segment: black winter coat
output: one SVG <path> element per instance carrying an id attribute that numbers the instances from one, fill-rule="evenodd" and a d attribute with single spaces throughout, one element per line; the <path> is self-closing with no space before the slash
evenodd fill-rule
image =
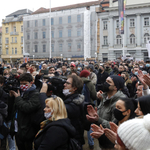
<path id="1" fill-rule="evenodd" d="M 71 123 L 75 128 L 77 133 L 75 137 L 75 139 L 81 144 L 79 145 L 83 145 L 85 143 L 84 138 L 84 131 L 83 118 L 83 114 L 82 109 L 84 100 L 84 96 L 79 94 L 70 94 L 72 95 L 68 95 L 64 101 L 67 111 L 68 115 L 69 120 L 70 118 Z"/>
<path id="2" fill-rule="evenodd" d="M 69 138 L 73 138 L 74 137 L 76 133 L 75 129 L 71 124 L 69 119 L 68 118 L 66 119 L 62 119 L 55 121 L 51 122 L 47 125 L 44 128 L 37 136 L 34 141 L 34 144 L 35 150 L 68 150 L 68 148 Z"/>

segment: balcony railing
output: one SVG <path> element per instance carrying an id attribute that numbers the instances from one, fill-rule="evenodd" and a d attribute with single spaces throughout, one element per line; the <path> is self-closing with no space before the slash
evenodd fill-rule
<path id="1" fill-rule="evenodd" d="M 121 44 L 118 44 L 114 45 L 114 47 L 115 49 L 120 48 L 122 48 L 123 45 Z"/>
<path id="2" fill-rule="evenodd" d="M 127 47 L 130 48 L 134 48 L 138 45 L 136 44 L 128 44 Z"/>
<path id="3" fill-rule="evenodd" d="M 19 35 L 18 32 L 10 32 L 10 35 Z"/>

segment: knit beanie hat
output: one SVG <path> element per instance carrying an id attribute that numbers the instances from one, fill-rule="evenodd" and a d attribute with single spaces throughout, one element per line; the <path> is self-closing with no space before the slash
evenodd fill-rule
<path id="1" fill-rule="evenodd" d="M 117 89 L 117 92 L 119 89 L 123 89 L 124 87 L 124 80 L 121 76 L 115 75 L 111 75 L 110 77 L 113 81 Z"/>
<path id="2" fill-rule="evenodd" d="M 80 77 L 88 77 L 90 74 L 90 72 L 86 70 L 83 70 L 82 72 L 81 70 Z"/>
<path id="3" fill-rule="evenodd" d="M 119 137 L 122 141 L 126 147 L 127 149 L 132 150 L 150 150 L 150 114 L 149 114 L 145 116 L 141 119 L 137 118 L 130 120 L 129 120 L 125 122 L 120 125 L 117 132 Z"/>

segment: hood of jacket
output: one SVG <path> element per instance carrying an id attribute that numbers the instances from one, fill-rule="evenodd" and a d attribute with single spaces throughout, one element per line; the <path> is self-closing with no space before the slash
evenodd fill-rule
<path id="1" fill-rule="evenodd" d="M 84 101 L 84 95 L 78 94 L 70 94 L 72 95 L 68 95 L 65 100 L 64 99 L 65 104 L 72 102 L 78 105 L 82 104 Z"/>
<path id="2" fill-rule="evenodd" d="M 111 97 L 109 98 L 107 98 L 107 93 L 102 94 L 103 100 L 104 98 L 103 102 L 105 103 L 107 101 L 115 102 L 117 100 L 122 97 L 126 97 L 123 93 L 123 92 L 119 90 L 118 92 L 117 90 L 117 93 Z"/>
<path id="3" fill-rule="evenodd" d="M 71 120 L 67 118 L 65 119 L 58 119 L 60 120 L 50 122 L 45 128 L 48 128 L 52 126 L 59 126 L 65 129 L 71 138 L 72 138 L 76 135 L 76 131 L 74 127 L 72 125 L 70 121 Z"/>
<path id="4" fill-rule="evenodd" d="M 91 81 L 90 80 L 90 79 L 83 77 L 81 77 L 81 78 L 84 83 L 85 84 Z"/>

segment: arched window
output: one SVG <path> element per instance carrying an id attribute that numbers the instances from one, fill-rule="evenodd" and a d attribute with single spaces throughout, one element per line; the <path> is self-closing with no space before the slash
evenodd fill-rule
<path id="1" fill-rule="evenodd" d="M 117 35 L 116 38 L 116 44 L 118 45 L 122 44 L 122 39 L 121 35 Z"/>
<path id="2" fill-rule="evenodd" d="M 145 33 L 144 36 L 144 43 L 147 43 L 148 40 L 150 40 L 150 35 L 147 33 Z"/>
<path id="3" fill-rule="evenodd" d="M 132 34 L 130 36 L 130 44 L 135 44 L 135 36 L 136 35 Z"/>

